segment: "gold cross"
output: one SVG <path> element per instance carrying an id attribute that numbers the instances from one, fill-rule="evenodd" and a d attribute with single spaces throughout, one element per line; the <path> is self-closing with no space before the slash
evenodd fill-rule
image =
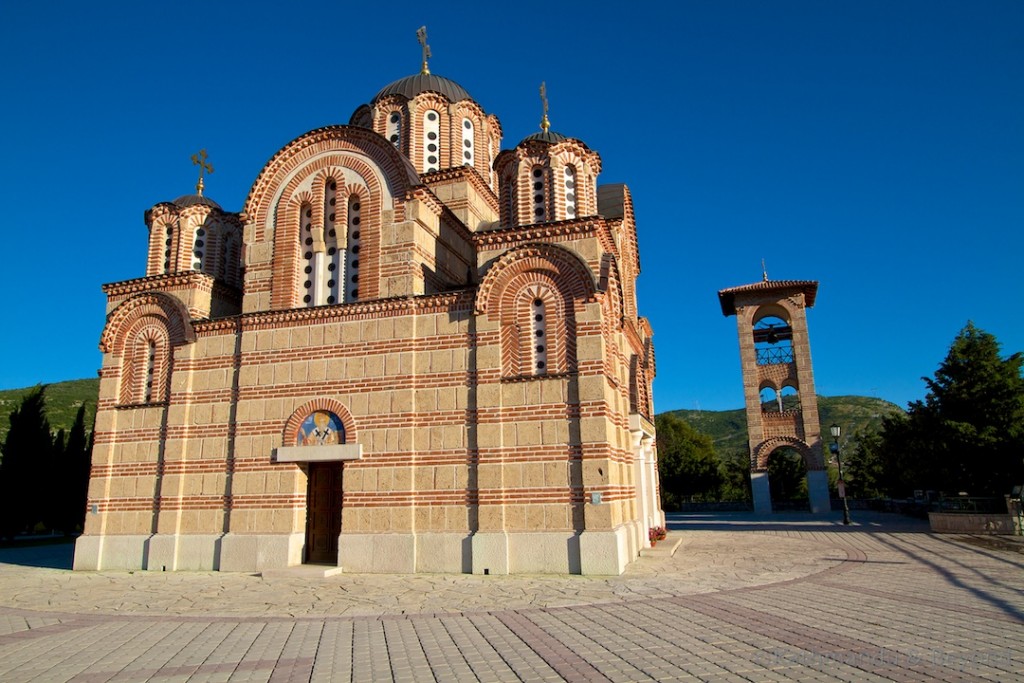
<path id="1" fill-rule="evenodd" d="M 430 73 L 428 66 L 428 59 L 432 56 L 429 45 L 427 43 L 427 34 L 426 27 L 422 26 L 417 31 L 417 38 L 422 50 L 422 60 L 421 74 L 426 75 Z"/>
<path id="2" fill-rule="evenodd" d="M 550 127 L 550 123 L 548 117 L 548 110 L 549 106 L 546 93 L 546 83 L 542 81 L 540 88 L 540 95 L 542 102 L 543 117 L 542 118 L 541 127 L 544 132 L 548 131 Z"/>
<path id="3" fill-rule="evenodd" d="M 198 195 L 202 197 L 204 186 L 204 180 L 203 178 L 204 172 L 212 174 L 214 170 L 213 166 L 207 162 L 207 153 L 205 148 L 200 150 L 197 154 L 193 154 L 191 158 L 193 165 L 197 165 L 200 167 L 199 178 L 196 189 Z"/>

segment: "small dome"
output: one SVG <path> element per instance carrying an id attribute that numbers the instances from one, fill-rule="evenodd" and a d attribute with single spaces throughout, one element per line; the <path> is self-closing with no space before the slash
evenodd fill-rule
<path id="1" fill-rule="evenodd" d="M 452 103 L 472 98 L 463 87 L 451 80 L 434 74 L 424 74 L 420 73 L 400 79 L 386 86 L 375 95 L 371 102 L 375 103 L 382 98 L 389 95 L 400 94 L 410 100 L 422 92 L 435 92 L 444 96 Z"/>
<path id="2" fill-rule="evenodd" d="M 203 205 L 222 210 L 221 206 L 208 197 L 196 194 L 183 195 L 175 199 L 171 202 L 180 208 L 185 208 L 197 205 Z"/>
<path id="3" fill-rule="evenodd" d="M 570 139 L 559 133 L 548 130 L 546 131 L 538 132 L 530 135 L 523 139 L 520 144 L 527 142 L 539 141 L 553 144 L 565 141 Z"/>

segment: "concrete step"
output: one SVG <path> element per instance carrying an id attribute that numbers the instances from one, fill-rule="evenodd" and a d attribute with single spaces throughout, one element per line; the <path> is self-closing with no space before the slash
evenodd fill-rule
<path id="1" fill-rule="evenodd" d="M 682 535 L 670 532 L 665 539 L 657 542 L 654 548 L 642 548 L 640 551 L 640 557 L 670 557 L 674 555 L 682 543 L 683 539 Z"/>
<path id="2" fill-rule="evenodd" d="M 283 578 L 292 578 L 311 579 L 326 578 L 338 575 L 343 573 L 343 568 L 338 566 L 310 564 L 306 564 L 282 568 L 270 569 L 262 571 L 261 575 L 264 579 Z"/>

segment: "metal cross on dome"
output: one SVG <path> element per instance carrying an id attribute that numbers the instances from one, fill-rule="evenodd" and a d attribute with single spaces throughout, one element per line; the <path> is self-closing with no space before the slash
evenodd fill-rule
<path id="1" fill-rule="evenodd" d="M 214 171 L 213 165 L 207 162 L 207 153 L 205 148 L 200 150 L 197 154 L 193 154 L 191 158 L 193 165 L 200 166 L 198 182 L 196 186 L 197 195 L 202 196 L 204 187 L 204 172 L 212 174 Z"/>
<path id="2" fill-rule="evenodd" d="M 427 31 L 425 26 L 421 26 L 417 31 L 417 38 L 422 50 L 422 60 L 421 74 L 426 75 L 430 73 L 428 65 L 428 59 L 432 56 L 429 45 L 427 43 Z"/>

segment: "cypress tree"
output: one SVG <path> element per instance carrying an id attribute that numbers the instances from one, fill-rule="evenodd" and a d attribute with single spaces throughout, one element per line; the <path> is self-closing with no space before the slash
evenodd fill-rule
<path id="1" fill-rule="evenodd" d="M 28 530 L 43 518 L 43 501 L 42 490 L 46 484 L 47 467 L 53 450 L 53 442 L 45 412 L 44 394 L 46 387 L 40 386 L 25 397 L 17 409 L 10 414 L 10 428 L 2 448 L 4 458 L 0 464 L 0 533 L 7 538 Z"/>

